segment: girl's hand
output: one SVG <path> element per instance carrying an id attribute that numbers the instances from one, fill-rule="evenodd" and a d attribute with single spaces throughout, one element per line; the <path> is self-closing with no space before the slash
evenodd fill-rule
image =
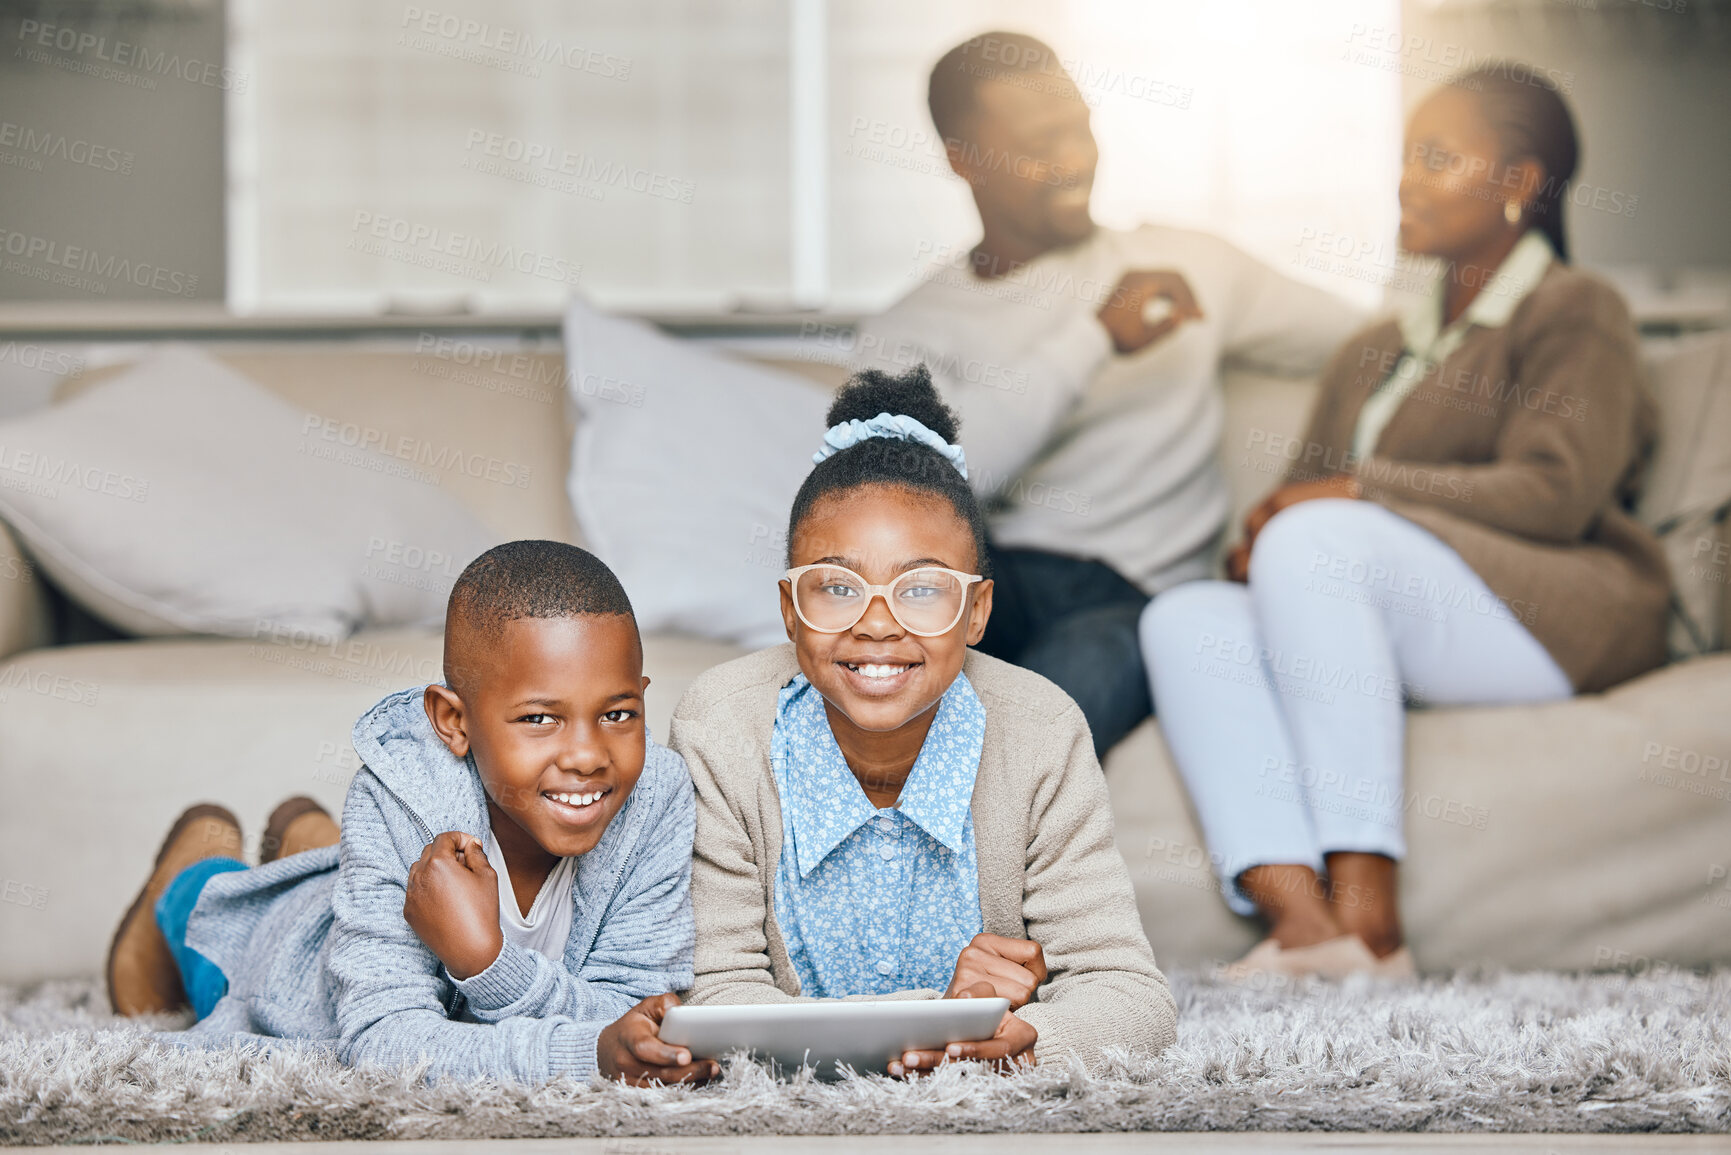
<path id="1" fill-rule="evenodd" d="M 1362 497 L 1362 487 L 1355 476 L 1348 474 L 1337 474 L 1321 479 L 1289 483 L 1275 490 L 1247 514 L 1245 524 L 1245 540 L 1227 555 L 1227 573 L 1229 580 L 1244 581 L 1248 579 L 1250 557 L 1256 537 L 1275 515 L 1292 506 L 1305 501 L 1326 498 L 1358 499 Z"/>
<path id="2" fill-rule="evenodd" d="M 983 984 L 992 988 L 983 997 L 1003 997 L 1009 999 L 1012 1011 L 1030 1002 L 1038 986 L 1047 980 L 1048 972 L 1040 944 L 1031 940 L 1014 939 L 982 932 L 975 936 L 959 955 L 954 973 L 944 998 L 961 997 L 961 992 Z"/>
<path id="3" fill-rule="evenodd" d="M 498 895 L 498 877 L 486 858 L 480 840 L 461 831 L 449 831 L 436 836 L 409 870 L 403 912 L 407 924 L 445 966 L 454 979 L 464 980 L 484 971 L 496 960 L 503 946 Z"/>
<path id="4" fill-rule="evenodd" d="M 601 1032 L 597 1045 L 597 1063 L 600 1073 L 609 1080 L 622 1080 L 638 1086 L 660 1083 L 702 1082 L 717 1077 L 720 1072 L 719 1064 L 709 1059 L 694 1059 L 687 1049 L 665 1043 L 659 1037 L 658 1031 L 668 1009 L 681 1003 L 676 994 L 668 993 L 645 999 Z"/>
<path id="5" fill-rule="evenodd" d="M 1035 1047 L 1038 1036 L 1036 1028 L 1020 1019 L 1012 1012 L 1006 1011 L 993 1036 L 986 1040 L 952 1043 L 942 1051 L 908 1051 L 887 1066 L 889 1075 L 900 1078 L 916 1076 L 919 1072 L 934 1069 L 946 1060 L 960 1061 L 971 1059 L 989 1062 L 1002 1074 L 1036 1064 Z M 979 983 L 953 997 L 995 997 L 995 992 L 988 983 Z"/>

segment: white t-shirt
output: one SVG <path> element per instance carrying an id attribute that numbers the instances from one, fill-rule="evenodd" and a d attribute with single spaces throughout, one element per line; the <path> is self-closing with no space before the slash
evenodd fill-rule
<path id="1" fill-rule="evenodd" d="M 483 849 L 498 878 L 501 928 L 505 937 L 523 948 L 537 952 L 556 964 L 563 965 L 563 958 L 574 914 L 574 885 L 577 863 L 576 857 L 561 858 L 545 881 L 526 916 L 521 913 L 511 883 L 503 854 L 489 826 L 483 838 Z"/>
<path id="2" fill-rule="evenodd" d="M 1277 372 L 1314 374 L 1365 319 L 1357 308 L 1323 290 L 1296 282 L 1215 236 L 1183 229 L 1146 226 L 1129 232 L 1100 228 L 1084 243 L 1045 254 L 1002 281 L 979 281 L 966 266 L 966 248 L 944 256 L 922 284 L 884 314 L 862 321 L 855 355 L 861 366 L 898 372 L 925 360 L 944 399 L 960 412 L 970 480 L 986 503 L 995 542 L 1104 561 L 1148 593 L 1209 573 L 1210 551 L 1227 518 L 1230 497 L 1218 457 L 1225 408 L 1218 384 L 1222 358 L 1234 357 Z M 1096 314 L 1126 270 L 1135 268 L 1175 268 L 1186 277 L 1205 316 L 1134 355 L 1118 356 Z"/>

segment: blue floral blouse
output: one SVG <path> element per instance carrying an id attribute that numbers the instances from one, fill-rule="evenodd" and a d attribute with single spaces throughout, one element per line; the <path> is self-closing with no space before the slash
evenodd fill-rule
<path id="1" fill-rule="evenodd" d="M 831 731 L 821 696 L 801 673 L 780 691 L 772 742 L 772 765 L 782 811 L 782 841 L 775 893 L 776 918 L 804 995 L 822 997 L 882 994 L 911 989 L 946 989 L 961 951 L 982 928 L 971 800 L 983 743 L 985 710 L 964 673 L 959 675 L 943 697 L 896 807 L 875 809 L 849 769 Z"/>

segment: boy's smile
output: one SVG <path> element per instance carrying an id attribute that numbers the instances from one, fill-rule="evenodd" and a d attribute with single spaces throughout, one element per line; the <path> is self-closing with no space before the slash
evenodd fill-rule
<path id="1" fill-rule="evenodd" d="M 429 716 L 447 747 L 458 757 L 472 754 L 487 794 L 492 830 L 506 863 L 519 898 L 532 900 L 557 858 L 580 855 L 594 848 L 641 775 L 646 755 L 641 647 L 634 619 L 625 615 L 582 615 L 563 618 L 520 618 L 504 622 L 496 635 L 464 639 L 464 653 L 451 663 L 457 686 L 430 686 L 425 697 Z"/>

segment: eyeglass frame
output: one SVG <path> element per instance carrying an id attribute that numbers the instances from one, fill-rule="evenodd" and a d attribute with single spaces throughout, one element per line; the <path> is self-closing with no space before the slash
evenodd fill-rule
<path id="1" fill-rule="evenodd" d="M 974 584 L 987 580 L 984 575 L 967 573 L 941 566 L 923 565 L 904 571 L 889 583 L 880 585 L 868 582 L 862 575 L 848 567 L 837 563 L 820 562 L 790 569 L 782 576 L 789 584 L 789 595 L 797 617 L 808 628 L 822 634 L 841 634 L 853 629 L 869 611 L 873 600 L 882 597 L 891 616 L 903 630 L 918 637 L 940 637 L 954 630 L 964 617 L 970 605 L 968 594 Z M 941 572 L 962 580 L 964 594 L 954 619 L 942 630 L 924 631 L 914 629 L 901 619 L 889 594 L 899 581 L 911 574 L 930 571 Z M 866 592 L 859 615 L 847 625 L 836 629 L 824 629 L 811 622 L 801 609 L 797 593 L 798 578 L 805 573 L 818 568 L 828 568 L 842 571 L 858 579 Z"/>

